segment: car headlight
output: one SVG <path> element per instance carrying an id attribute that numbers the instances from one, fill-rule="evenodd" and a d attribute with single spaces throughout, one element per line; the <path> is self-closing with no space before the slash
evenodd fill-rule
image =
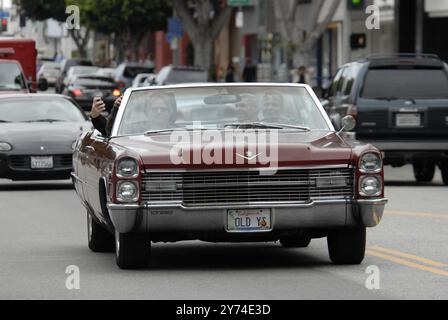
<path id="1" fill-rule="evenodd" d="M 136 184 L 134 182 L 126 181 L 127 182 L 122 182 L 118 184 L 117 189 L 117 200 L 121 201 L 122 202 L 135 202 L 139 200 L 138 188 Z"/>
<path id="2" fill-rule="evenodd" d="M 132 178 L 138 176 L 139 171 L 138 173 L 139 167 L 137 161 L 133 159 L 129 158 L 125 158 L 125 159 L 120 160 L 117 167 L 117 176 L 121 178 Z"/>
<path id="3" fill-rule="evenodd" d="M 12 150 L 12 146 L 8 143 L 4 142 L 0 142 L 0 152 L 3 151 L 10 151 Z"/>
<path id="4" fill-rule="evenodd" d="M 381 171 L 382 169 L 382 161 L 381 156 L 377 153 L 365 153 L 360 159 L 359 164 L 359 168 L 361 172 L 368 173 L 376 173 Z"/>
<path id="5" fill-rule="evenodd" d="M 371 197 L 378 196 L 381 194 L 382 190 L 382 181 L 381 177 L 377 176 L 363 176 L 365 177 L 361 177 L 359 185 L 359 194 L 362 196 Z"/>

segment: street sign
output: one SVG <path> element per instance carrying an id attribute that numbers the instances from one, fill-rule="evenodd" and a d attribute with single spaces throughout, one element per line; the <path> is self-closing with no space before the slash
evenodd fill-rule
<path id="1" fill-rule="evenodd" d="M 168 28 L 167 33 L 175 37 L 182 37 L 183 35 L 183 26 L 181 20 L 177 18 L 169 18 L 168 21 Z"/>
<path id="2" fill-rule="evenodd" d="M 252 4 L 252 0 L 227 0 L 227 4 L 230 6 L 247 6 Z"/>

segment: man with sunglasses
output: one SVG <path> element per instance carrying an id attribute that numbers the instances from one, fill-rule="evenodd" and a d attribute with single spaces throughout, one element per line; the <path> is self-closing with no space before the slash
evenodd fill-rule
<path id="1" fill-rule="evenodd" d="M 281 124 L 289 124 L 290 120 L 285 113 L 285 108 L 283 96 L 279 93 L 274 91 L 269 91 L 263 96 L 262 105 L 262 109 L 263 117 L 262 121 L 265 122 Z"/>

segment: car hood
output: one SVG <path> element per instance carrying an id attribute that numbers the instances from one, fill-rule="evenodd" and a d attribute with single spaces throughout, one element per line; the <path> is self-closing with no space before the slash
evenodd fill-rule
<path id="1" fill-rule="evenodd" d="M 334 132 L 322 131 L 301 132 L 295 131 L 278 131 L 277 138 L 273 137 L 270 144 L 261 134 L 255 134 L 257 140 L 244 143 L 244 138 L 233 144 L 224 141 L 224 131 L 213 131 L 215 140 L 200 133 L 185 133 L 180 137 L 175 135 L 165 134 L 150 136 L 117 137 L 112 139 L 112 143 L 117 144 L 126 149 L 135 156 L 139 156 L 143 162 L 146 169 L 165 168 L 188 168 L 192 169 L 217 168 L 256 167 L 263 166 L 267 167 L 278 166 L 282 167 L 299 166 L 330 165 L 349 164 L 352 153 L 352 148 Z M 187 142 L 183 144 L 179 141 L 188 141 L 195 139 L 195 144 Z"/>
<path id="2" fill-rule="evenodd" d="M 57 153 L 72 153 L 72 145 L 83 132 L 91 129 L 91 124 L 86 121 L 81 122 L 72 122 L 18 123 L 0 123 L 0 141 L 10 143 L 13 147 L 12 154 L 31 154 L 35 155 Z"/>

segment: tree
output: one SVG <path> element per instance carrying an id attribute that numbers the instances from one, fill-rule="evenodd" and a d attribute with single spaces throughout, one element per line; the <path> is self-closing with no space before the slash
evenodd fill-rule
<path id="1" fill-rule="evenodd" d="M 66 13 L 66 9 L 67 3 L 70 4 L 70 1 L 58 0 L 14 0 L 14 3 L 19 6 L 22 14 L 31 19 L 39 21 L 43 21 L 51 18 L 61 22 L 65 22 L 68 16 Z M 71 37 L 74 41 L 77 47 L 80 58 L 86 58 L 87 54 L 86 46 L 90 37 L 90 29 L 70 29 L 68 31 Z"/>
<path id="2" fill-rule="evenodd" d="M 304 20 L 297 17 L 299 9 L 300 0 L 282 0 L 280 1 L 274 1 L 276 20 L 279 22 L 281 35 L 285 42 L 287 48 L 288 64 L 290 68 L 292 63 L 297 64 L 308 65 L 312 51 L 315 47 L 318 40 L 326 29 L 333 17 L 342 0 L 332 0 L 327 12 L 323 20 L 319 19 L 323 12 L 325 0 L 311 0 L 308 24 Z"/>
<path id="3" fill-rule="evenodd" d="M 184 27 L 190 36 L 194 50 L 194 64 L 201 67 L 208 71 L 211 65 L 213 50 L 213 42 L 218 36 L 224 26 L 228 21 L 232 12 L 232 8 L 228 6 L 221 6 L 222 1 L 216 0 L 193 0 L 189 1 L 181 0 L 173 0 L 173 6 L 177 14 L 183 23 Z"/>
<path id="4" fill-rule="evenodd" d="M 172 13 L 172 8 L 170 1 L 162 0 L 69 0 L 68 2 L 79 6 L 81 12 L 82 22 L 90 29 L 101 32 L 105 34 L 114 34 L 115 38 L 115 44 L 118 51 L 118 60 L 124 60 L 124 52 L 127 48 L 131 48 L 132 60 L 136 60 L 137 49 L 146 33 L 166 29 L 167 19 Z"/>

